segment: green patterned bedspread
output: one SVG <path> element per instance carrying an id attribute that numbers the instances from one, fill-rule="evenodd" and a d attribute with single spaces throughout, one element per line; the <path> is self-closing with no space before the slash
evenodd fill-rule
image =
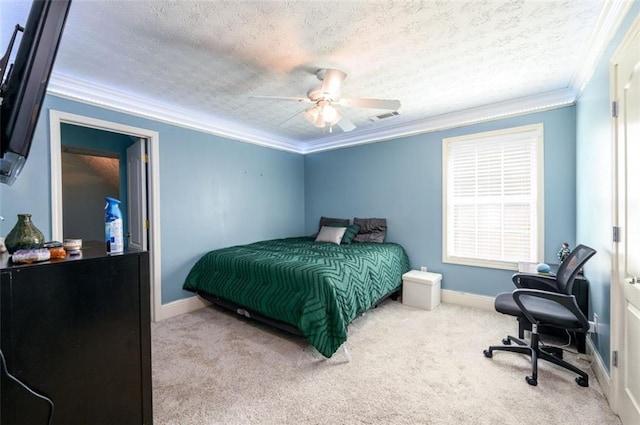
<path id="1" fill-rule="evenodd" d="M 230 247 L 209 252 L 196 263 L 186 278 L 184 289 L 195 292 L 200 291 L 223 298 L 274 319 L 280 320 L 298 328 L 313 346 L 326 357 L 331 357 L 347 338 L 347 325 L 381 298 L 401 286 L 403 273 L 409 271 L 409 260 L 403 247 L 394 243 L 356 243 L 348 245 L 338 245 L 326 243 L 315 243 L 312 238 L 302 237 L 263 241 L 247 245 Z"/>

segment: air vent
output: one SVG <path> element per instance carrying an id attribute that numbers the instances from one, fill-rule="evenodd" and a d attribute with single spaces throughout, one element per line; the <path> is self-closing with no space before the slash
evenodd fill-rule
<path id="1" fill-rule="evenodd" d="M 399 112 L 395 111 L 393 111 L 391 112 L 385 113 L 380 115 L 369 117 L 369 120 L 373 122 L 375 122 L 395 116 L 399 115 Z"/>

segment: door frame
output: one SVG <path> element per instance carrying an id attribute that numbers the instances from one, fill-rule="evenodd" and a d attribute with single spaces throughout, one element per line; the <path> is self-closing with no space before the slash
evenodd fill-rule
<path id="1" fill-rule="evenodd" d="M 148 143 L 148 173 L 147 186 L 149 230 L 149 236 L 148 245 L 150 257 L 150 278 L 151 320 L 156 321 L 161 320 L 161 255 L 159 181 L 159 133 L 151 130 L 64 112 L 51 109 L 49 113 L 50 121 L 51 195 L 51 227 L 53 240 L 63 240 L 63 218 L 62 205 L 61 124 L 69 124 L 101 130 L 109 131 L 146 139 Z"/>
<path id="2" fill-rule="evenodd" d="M 624 351 L 624 293 L 623 286 L 624 282 L 620 282 L 620 271 L 619 264 L 620 248 L 618 242 L 612 242 L 612 257 L 610 296 L 611 320 L 611 356 L 613 360 L 613 351 Z M 618 117 L 611 117 L 613 148 L 612 158 L 613 176 L 613 226 L 619 228 L 625 221 L 620 215 L 625 213 L 620 210 L 620 182 L 620 167 L 625 167 L 624 162 L 625 158 L 620 149 L 618 126 Z M 640 15 L 634 21 L 624 36 L 622 41 L 612 56 L 609 69 L 610 73 L 610 102 L 618 101 L 617 96 L 618 85 L 617 68 L 622 57 L 627 50 L 632 47 L 632 41 L 640 32 Z M 609 365 L 610 373 L 610 393 L 609 402 L 613 412 L 618 413 L 620 409 L 621 388 L 620 369 L 614 365 L 612 360 Z"/>
<path id="3" fill-rule="evenodd" d="M 138 138 L 135 142 L 126 149 L 126 157 L 125 161 L 126 165 L 127 187 L 127 216 L 129 219 L 126 245 L 129 247 L 133 246 L 135 249 L 148 250 L 148 223 L 146 223 L 148 216 L 147 210 L 148 206 L 146 190 L 147 186 L 147 139 L 142 138 Z M 144 188 L 144 193 L 139 192 L 134 192 L 136 186 L 140 186 Z M 138 220 L 133 220 L 134 215 L 141 218 Z M 134 158 L 136 162 L 132 164 Z"/>

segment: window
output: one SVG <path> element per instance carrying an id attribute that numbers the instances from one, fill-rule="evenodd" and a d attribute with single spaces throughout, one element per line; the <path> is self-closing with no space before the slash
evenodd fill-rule
<path id="1" fill-rule="evenodd" d="M 517 269 L 517 262 L 539 262 L 543 257 L 543 127 L 542 123 L 496 131 L 443 139 L 443 262 L 506 269 Z"/>

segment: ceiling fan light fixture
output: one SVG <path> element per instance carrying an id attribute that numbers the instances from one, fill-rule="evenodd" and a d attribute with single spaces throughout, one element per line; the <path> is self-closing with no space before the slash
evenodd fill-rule
<path id="1" fill-rule="evenodd" d="M 307 120 L 315 126 L 323 129 L 326 125 L 325 120 L 324 120 L 319 106 L 315 106 L 305 110 L 304 115 Z"/>
<path id="2" fill-rule="evenodd" d="M 356 127 L 348 116 L 342 117 L 334 105 L 342 107 L 363 108 L 390 110 L 395 116 L 402 103 L 398 100 L 391 99 L 347 98 L 341 98 L 341 86 L 347 75 L 345 72 L 332 68 L 324 68 L 316 71 L 316 76 L 323 84 L 319 87 L 315 87 L 308 90 L 305 98 L 299 97 L 271 96 L 251 96 L 251 98 L 292 101 L 315 105 L 303 111 L 306 119 L 316 127 L 321 128 L 329 127 L 329 133 L 333 126 L 337 125 L 345 132 L 353 131 Z M 289 121 L 292 117 L 282 123 Z M 293 116 L 298 116 L 299 112 Z"/>
<path id="3" fill-rule="evenodd" d="M 331 127 L 335 125 L 340 121 L 341 121 L 343 117 L 336 111 L 336 117 L 331 121 L 326 123 Z"/>
<path id="4" fill-rule="evenodd" d="M 337 111 L 331 104 L 327 103 L 325 103 L 322 107 L 322 116 L 324 121 L 330 123 L 331 123 L 331 125 L 335 124 L 339 119 L 338 120 L 338 115 L 339 115 Z"/>

